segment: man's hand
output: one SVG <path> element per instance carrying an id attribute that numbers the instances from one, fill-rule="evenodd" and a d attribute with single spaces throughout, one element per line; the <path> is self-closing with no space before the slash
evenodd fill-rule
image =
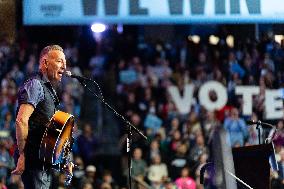
<path id="1" fill-rule="evenodd" d="M 64 165 L 65 173 L 66 173 L 65 176 L 65 184 L 66 186 L 70 185 L 71 181 L 72 181 L 73 173 L 73 169 L 75 166 L 75 164 L 71 162 L 69 162 L 65 167 Z"/>
<path id="2" fill-rule="evenodd" d="M 67 174 L 72 175 L 73 175 L 73 169 L 75 166 L 76 165 L 72 162 L 68 163 L 65 167 L 65 171 L 66 169 Z"/>
<path id="3" fill-rule="evenodd" d="M 20 156 L 19 156 L 16 169 L 11 172 L 11 173 L 16 175 L 20 175 L 24 172 L 25 168 L 25 156 L 24 154 L 20 154 Z"/>

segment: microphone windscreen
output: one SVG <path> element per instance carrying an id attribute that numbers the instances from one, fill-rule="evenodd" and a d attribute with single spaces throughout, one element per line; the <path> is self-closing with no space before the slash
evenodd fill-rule
<path id="1" fill-rule="evenodd" d="M 73 76 L 71 75 L 73 74 L 69 71 L 65 71 L 65 75 L 69 77 Z"/>
<path id="2" fill-rule="evenodd" d="M 248 120 L 247 119 L 246 124 L 250 125 L 257 124 L 257 122 L 253 120 Z"/>

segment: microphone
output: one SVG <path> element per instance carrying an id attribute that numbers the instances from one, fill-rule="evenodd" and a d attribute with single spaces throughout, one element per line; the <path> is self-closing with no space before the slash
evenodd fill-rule
<path id="1" fill-rule="evenodd" d="M 246 124 L 251 125 L 258 124 L 262 123 L 260 121 L 250 120 L 246 120 Z"/>
<path id="2" fill-rule="evenodd" d="M 86 81 L 90 81 L 94 83 L 97 87 L 99 90 L 100 95 L 99 93 L 99 95 L 95 94 L 97 97 L 103 101 L 104 101 L 104 100 L 103 96 L 102 91 L 99 85 L 96 81 L 89 78 L 87 78 L 85 77 L 72 74 L 71 71 L 66 71 L 65 70 L 64 75 L 68 77 L 75 78 L 84 86 L 82 87 L 86 87 L 89 91 L 91 90 L 87 87 L 86 82 Z"/>
<path id="3" fill-rule="evenodd" d="M 84 81 L 89 80 L 90 82 L 90 79 L 85 77 L 80 76 L 72 74 L 71 71 L 66 71 L 65 70 L 64 75 L 68 77 L 75 78 L 80 81 Z"/>
<path id="4" fill-rule="evenodd" d="M 247 119 L 246 124 L 251 125 L 255 125 L 253 124 L 260 125 L 264 128 L 269 128 L 267 129 L 275 128 L 275 126 L 271 124 L 263 122 L 262 123 L 259 119 L 258 121 L 252 120 L 248 120 Z"/>

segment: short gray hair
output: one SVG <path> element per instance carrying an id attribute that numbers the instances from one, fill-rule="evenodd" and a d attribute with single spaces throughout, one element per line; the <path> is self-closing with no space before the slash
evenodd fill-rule
<path id="1" fill-rule="evenodd" d="M 39 60 L 40 64 L 39 62 L 39 67 L 40 71 L 42 67 L 42 60 L 50 51 L 54 50 L 58 50 L 62 52 L 63 52 L 63 48 L 61 46 L 57 45 L 50 45 L 45 47 L 41 50 Z"/>
<path id="2" fill-rule="evenodd" d="M 57 45 L 50 45 L 45 47 L 41 50 L 40 54 L 40 58 L 39 56 L 40 60 L 47 54 L 51 51 L 54 50 L 58 50 L 63 52 L 63 48 L 61 46 Z"/>

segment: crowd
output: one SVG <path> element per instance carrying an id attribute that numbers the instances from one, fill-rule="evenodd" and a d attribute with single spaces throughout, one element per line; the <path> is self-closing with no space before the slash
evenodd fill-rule
<path id="1" fill-rule="evenodd" d="M 220 127 L 227 132 L 232 147 L 258 144 L 258 133 L 254 126 L 248 127 L 244 121 L 248 119 L 259 120 L 265 120 L 264 97 L 264 89 L 275 89 L 283 87 L 284 73 L 284 43 L 280 44 L 265 35 L 260 41 L 248 39 L 244 41 L 235 42 L 235 48 L 229 47 L 223 38 L 216 46 L 202 40 L 197 44 L 187 39 L 175 40 L 171 42 L 166 42 L 151 40 L 143 40 L 135 41 L 130 37 L 122 34 L 111 38 L 103 39 L 96 44 L 94 54 L 88 58 L 89 64 L 83 66 L 78 44 L 71 44 L 67 42 L 59 45 L 63 46 L 69 70 L 78 75 L 85 74 L 104 84 L 103 91 L 107 100 L 114 104 L 116 109 L 148 137 L 147 142 L 135 135 L 132 145 L 132 180 L 135 188 L 193 189 L 212 188 L 212 186 L 201 186 L 200 181 L 200 167 L 210 159 L 210 144 L 214 130 Z M 60 109 L 74 115 L 77 120 L 73 132 L 75 140 L 72 153 L 76 166 L 72 182 L 72 188 L 93 189 L 110 189 L 127 188 L 127 155 L 124 151 L 126 137 L 122 131 L 117 146 L 121 152 L 119 166 L 108 169 L 96 164 L 96 150 L 101 143 L 94 133 L 97 122 L 87 121 L 82 114 L 83 110 L 86 115 L 91 107 L 82 105 L 85 92 L 77 81 L 64 78 L 62 84 L 58 89 L 61 98 Z M 20 178 L 10 174 L 15 165 L 13 159 L 13 153 L 15 149 L 15 110 L 17 106 L 17 88 L 38 69 L 39 44 L 31 44 L 26 41 L 20 41 L 10 44 L 3 38 L 0 42 L 0 79 L 1 83 L 0 108 L 0 188 L 23 188 Z M 227 89 L 229 99 L 226 105 L 222 109 L 214 111 L 208 111 L 198 103 L 198 88 L 208 80 L 215 80 L 223 84 Z M 283 118 L 272 122 L 279 129 L 273 139 L 275 146 L 276 156 L 279 166 L 279 171 L 271 171 L 272 188 L 279 188 L 284 186 L 284 131 Z M 180 113 L 167 90 L 172 85 L 177 86 L 180 94 L 184 93 L 185 84 L 195 84 L 193 94 L 197 99 L 187 114 Z M 253 97 L 253 113 L 250 117 L 242 115 L 242 98 L 234 93 L 236 85 L 256 85 L 260 87 L 260 94 Z M 64 188 L 64 174 L 55 171 L 52 189 Z M 117 178 L 112 173 L 118 169 L 122 176 Z M 261 136 L 268 136 L 270 131 L 264 129 Z"/>

